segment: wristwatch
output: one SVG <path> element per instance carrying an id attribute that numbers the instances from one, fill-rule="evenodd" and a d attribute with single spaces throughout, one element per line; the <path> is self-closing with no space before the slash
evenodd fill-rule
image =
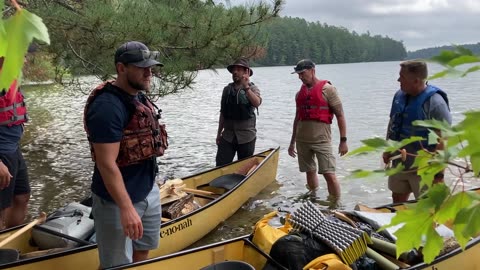
<path id="1" fill-rule="evenodd" d="M 340 142 L 346 142 L 347 141 L 347 137 L 340 137 Z"/>

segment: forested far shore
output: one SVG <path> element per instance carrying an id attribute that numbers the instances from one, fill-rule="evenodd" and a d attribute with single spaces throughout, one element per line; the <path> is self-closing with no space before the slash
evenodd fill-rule
<path id="1" fill-rule="evenodd" d="M 474 54 L 479 55 L 480 53 L 480 42 L 476 43 L 478 44 L 463 44 L 439 46 L 439 47 L 426 48 L 414 51 L 408 51 L 407 55 L 407 59 L 416 59 L 420 58 L 424 59 L 428 59 L 434 56 L 439 55 L 441 51 L 450 51 L 454 50 L 457 46 L 460 46 L 471 51 Z"/>
<path id="2" fill-rule="evenodd" d="M 266 40 L 264 52 L 254 61 L 259 65 L 267 66 L 286 65 L 291 65 L 296 63 L 299 59 L 306 58 L 310 58 L 317 63 L 327 64 L 342 63 L 384 61 L 402 60 L 406 58 L 406 50 L 402 42 L 392 39 L 387 36 L 371 35 L 369 32 L 360 34 L 342 27 L 329 25 L 325 23 L 317 22 L 309 22 L 301 18 L 284 17 L 280 18 L 275 18 L 265 23 L 258 38 Z"/>

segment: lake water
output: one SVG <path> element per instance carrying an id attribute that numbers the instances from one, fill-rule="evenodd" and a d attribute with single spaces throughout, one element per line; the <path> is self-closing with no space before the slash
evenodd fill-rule
<path id="1" fill-rule="evenodd" d="M 31 121 L 27 125 L 22 147 L 28 162 L 32 188 L 30 216 L 36 216 L 39 211 L 49 212 L 72 201 L 78 201 L 89 194 L 90 179 L 93 168 L 89 148 L 83 128 L 82 115 L 87 92 L 98 83 L 94 77 L 84 77 L 80 85 L 68 87 L 58 86 L 38 86 L 25 88 Z M 203 242 L 211 241 L 249 233 L 253 224 L 262 215 L 278 208 L 289 209 L 301 203 L 300 196 L 305 193 L 305 175 L 298 171 L 297 161 L 289 156 L 287 150 L 291 136 L 295 108 L 294 97 L 301 83 L 297 75 L 290 74 L 292 67 L 263 67 L 254 69 L 254 76 L 250 79 L 260 88 L 263 100 L 257 121 L 258 135 L 256 149 L 260 150 L 280 146 L 281 150 L 277 180 L 254 198 L 207 238 Z M 170 146 L 165 156 L 160 159 L 160 177 L 167 179 L 186 176 L 215 166 L 216 148 L 215 140 L 218 122 L 220 97 L 224 86 L 231 81 L 231 76 L 225 68 L 217 71 L 201 71 L 193 88 L 161 98 L 156 103 L 163 109 L 163 118 L 170 136 Z M 392 98 L 399 86 L 398 81 L 399 62 L 317 65 L 317 77 L 331 81 L 337 88 L 341 97 L 347 121 L 349 150 L 360 147 L 360 140 L 377 136 L 384 137 Z M 342 204 L 344 209 L 352 209 L 357 202 L 373 206 L 389 203 L 391 200 L 385 177 L 365 179 L 356 179 L 349 177 L 351 171 L 358 169 L 378 169 L 381 165 L 380 154 L 341 158 L 337 156 L 337 173 L 342 189 Z M 449 95 L 454 123 L 463 119 L 462 112 L 480 107 L 478 103 L 480 80 L 479 72 L 462 79 L 454 78 L 439 79 L 431 82 L 446 91 Z M 334 152 L 338 150 L 339 137 L 335 119 L 332 127 Z M 317 193 L 320 199 L 325 199 L 327 195 L 325 183 L 320 175 L 321 190 Z M 466 179 L 465 186 L 470 187 L 479 183 L 474 180 Z M 441 70 L 441 67 L 433 65 L 431 73 Z M 455 179 L 455 175 L 448 174 L 450 181 Z"/>

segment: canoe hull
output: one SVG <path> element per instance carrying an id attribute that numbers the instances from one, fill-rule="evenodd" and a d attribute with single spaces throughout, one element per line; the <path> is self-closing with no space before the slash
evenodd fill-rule
<path id="1" fill-rule="evenodd" d="M 226 192 L 202 207 L 186 215 L 162 224 L 160 236 L 159 248 L 150 252 L 148 257 L 157 257 L 184 249 L 210 232 L 236 212 L 246 201 L 257 194 L 268 185 L 274 181 L 276 177 L 279 157 L 279 148 L 265 151 L 249 158 L 191 176 L 182 179 L 188 188 L 196 189 L 203 186 L 208 186 L 209 182 L 220 176 L 236 172 L 254 159 L 260 162 L 256 169 L 233 189 Z M 71 249 L 61 252 L 40 257 L 22 260 L 6 265 L 0 265 L 0 269 L 30 270 L 47 269 L 53 269 L 60 264 L 64 269 L 78 269 L 83 270 L 98 269 L 99 265 L 98 252 L 95 244 Z M 4 247 L 18 249 L 24 253 L 37 250 L 29 245 L 30 233 L 21 236 Z M 11 230 L 0 234 L 0 241 L 16 231 Z"/>

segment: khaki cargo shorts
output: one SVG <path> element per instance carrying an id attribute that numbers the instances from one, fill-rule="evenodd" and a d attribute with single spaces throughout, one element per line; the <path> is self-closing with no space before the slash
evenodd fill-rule
<path id="1" fill-rule="evenodd" d="M 317 165 L 315 161 L 315 156 L 318 163 L 318 174 L 331 173 L 335 173 L 335 157 L 333 156 L 332 147 L 330 143 L 318 143 L 316 144 L 300 142 L 296 142 L 296 147 L 297 151 L 299 168 L 300 172 L 304 172 L 313 171 L 317 170 Z"/>
<path id="2" fill-rule="evenodd" d="M 426 190 L 427 187 L 425 186 L 420 190 L 420 184 L 421 178 L 416 171 L 413 172 L 402 172 L 388 177 L 388 188 L 394 193 L 404 194 L 413 192 L 416 199 L 418 199 L 419 195 Z"/>

